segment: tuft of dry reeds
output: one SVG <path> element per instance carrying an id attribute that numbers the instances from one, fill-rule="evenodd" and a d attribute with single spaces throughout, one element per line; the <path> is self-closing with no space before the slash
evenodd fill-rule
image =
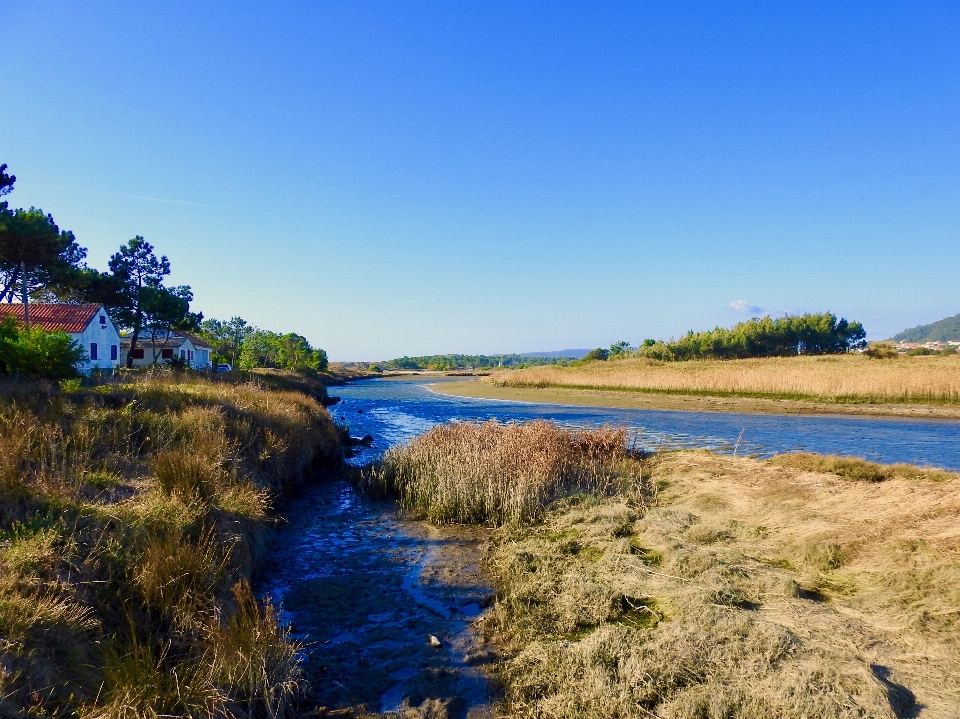
<path id="1" fill-rule="evenodd" d="M 624 464 L 627 457 L 624 429 L 608 428 L 570 432 L 544 420 L 520 424 L 503 424 L 491 420 L 484 423 L 456 422 L 436 427 L 412 441 L 409 445 L 390 449 L 380 462 L 362 473 L 361 486 L 369 492 L 396 497 L 405 512 L 437 522 L 503 524 L 535 520 L 549 503 L 560 496 L 572 492 L 604 493 L 636 486 L 639 481 Z"/>
<path id="2" fill-rule="evenodd" d="M 644 358 L 635 358 L 569 367 L 547 366 L 500 372 L 488 379 L 496 385 L 514 387 L 565 387 L 587 389 L 626 390 L 651 393 L 731 396 L 840 402 L 861 402 L 878 403 L 895 402 L 960 403 L 960 356 L 944 356 L 901 358 L 885 362 L 875 362 L 862 355 L 831 356 L 665 362 Z"/>
<path id="3" fill-rule="evenodd" d="M 277 623 L 273 608 L 256 602 L 246 582 L 258 561 L 272 497 L 301 482 L 318 466 L 338 464 L 342 455 L 338 432 L 326 410 L 314 399 L 296 392 L 268 390 L 258 386 L 150 374 L 88 387 L 9 383 L 0 386 L 0 715 L 120 717 L 277 717 L 290 715 L 299 680 L 298 646 Z"/>

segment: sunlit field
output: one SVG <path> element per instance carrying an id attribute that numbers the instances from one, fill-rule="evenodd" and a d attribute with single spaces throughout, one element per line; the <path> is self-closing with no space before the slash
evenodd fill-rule
<path id="1" fill-rule="evenodd" d="M 833 356 L 663 362 L 643 358 L 591 363 L 574 367 L 539 367 L 498 373 L 487 380 L 499 386 L 520 387 L 562 387 L 684 394 L 802 399 L 837 402 L 911 402 L 960 403 L 960 356 L 907 357 L 887 360 L 876 360 L 858 355 Z"/>

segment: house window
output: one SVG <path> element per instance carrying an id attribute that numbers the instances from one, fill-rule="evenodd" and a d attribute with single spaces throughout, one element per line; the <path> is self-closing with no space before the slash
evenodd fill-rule
<path id="1" fill-rule="evenodd" d="M 131 351 L 130 355 L 132 359 L 144 359 L 145 354 L 144 353 L 144 349 L 138 348 Z"/>
<path id="2" fill-rule="evenodd" d="M 186 355 L 185 350 L 180 350 L 180 357 L 181 359 L 185 359 Z"/>
<path id="3" fill-rule="evenodd" d="M 173 354 L 173 348 L 165 348 L 161 350 L 161 357 L 164 359 L 172 359 L 174 355 Z"/>
<path id="4" fill-rule="evenodd" d="M 101 315 L 99 319 L 102 326 L 105 326 L 106 324 L 106 317 L 103 315 Z"/>
<path id="5" fill-rule="evenodd" d="M 118 346 L 114 345 L 111 345 L 110 355 L 110 359 L 114 361 L 118 359 Z"/>
<path id="6" fill-rule="evenodd" d="M 90 360 L 98 360 L 98 347 L 97 343 L 90 343 Z"/>

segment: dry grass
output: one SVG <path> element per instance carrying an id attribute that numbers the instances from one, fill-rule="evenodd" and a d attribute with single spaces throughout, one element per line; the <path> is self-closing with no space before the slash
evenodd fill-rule
<path id="1" fill-rule="evenodd" d="M 912 480 L 922 480 L 944 481 L 958 479 L 957 474 L 934 468 L 927 468 L 906 464 L 883 465 L 858 458 L 799 452 L 775 456 L 768 461 L 774 465 L 808 471 L 834 474 L 852 480 L 878 482 L 896 478 Z"/>
<path id="2" fill-rule="evenodd" d="M 629 457 L 617 441 L 597 442 L 590 463 L 601 469 L 583 484 L 565 479 L 576 464 L 575 434 L 562 441 L 557 427 L 537 425 L 454 425 L 436 429 L 389 459 L 404 479 L 375 486 L 392 489 L 426 517 L 434 507 L 440 520 L 504 521 L 492 540 L 486 563 L 498 589 L 497 601 L 480 626 L 505 652 L 495 671 L 506 693 L 499 713 L 511 717 L 616 719 L 644 718 L 954 717 L 960 715 L 960 612 L 960 480 L 950 473 L 806 455 L 779 458 L 775 463 L 686 451 L 646 458 Z"/>
<path id="3" fill-rule="evenodd" d="M 955 477 L 904 476 L 894 471 L 881 483 L 702 453 L 680 452 L 647 462 L 658 491 L 656 505 L 644 509 L 613 498 L 555 504 L 540 526 L 501 531 L 489 562 L 502 594 L 486 627 L 512 654 L 499 670 L 507 691 L 505 715 L 524 717 L 855 717 L 958 716 L 960 692 L 954 679 L 960 669 L 960 534 L 955 519 L 960 509 L 960 481 Z"/>
<path id="4" fill-rule="evenodd" d="M 258 386 L 149 376 L 84 389 L 10 383 L 0 386 L 0 716 L 156 717 L 160 716 L 275 717 L 289 715 L 299 679 L 297 647 L 277 624 L 272 608 L 257 606 L 245 581 L 257 563 L 272 496 L 304 480 L 314 466 L 340 461 L 337 428 L 317 401 L 296 392 L 270 391 Z"/>
<path id="5" fill-rule="evenodd" d="M 412 441 L 409 445 L 388 450 L 381 462 L 362 473 L 361 484 L 367 491 L 397 497 L 402 508 L 409 513 L 438 522 L 502 524 L 529 521 L 538 517 L 548 503 L 557 497 L 572 491 L 605 493 L 636 481 L 620 471 L 626 458 L 625 433 L 622 429 L 603 429 L 569 433 L 544 420 L 520 425 L 505 425 L 492 420 L 485 423 L 454 423 L 437 427 Z"/>
<path id="6" fill-rule="evenodd" d="M 498 373 L 487 380 L 501 386 L 522 387 L 566 387 L 592 389 L 625 390 L 660 393 L 779 398 L 837 402 L 907 402 L 960 403 L 960 356 L 911 357 L 878 362 L 861 355 L 837 356 L 775 358 L 717 361 L 662 362 L 641 358 L 592 363 L 575 367 L 546 366 Z"/>

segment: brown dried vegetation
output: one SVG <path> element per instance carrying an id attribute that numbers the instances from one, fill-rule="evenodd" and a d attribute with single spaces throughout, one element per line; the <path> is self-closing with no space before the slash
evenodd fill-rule
<path id="1" fill-rule="evenodd" d="M 960 356 L 912 357 L 877 363 L 862 355 L 837 355 L 831 356 L 665 362 L 644 358 L 634 358 L 569 367 L 548 366 L 496 373 L 487 380 L 501 386 L 516 387 L 562 387 L 713 396 L 731 396 L 856 403 L 888 403 L 895 402 L 953 404 L 960 403 Z"/>
<path id="2" fill-rule="evenodd" d="M 0 716 L 156 717 L 161 716 L 276 717 L 288 714 L 299 677 L 296 646 L 278 625 L 271 606 L 259 607 L 246 583 L 259 557 L 271 496 L 303 480 L 311 467 L 340 460 L 337 432 L 328 414 L 316 401 L 297 393 L 268 391 L 255 386 L 150 376 L 66 393 L 51 385 L 11 383 L 0 387 Z"/>
<path id="3" fill-rule="evenodd" d="M 960 613 L 960 525 L 960 480 L 948 473 L 872 466 L 806 455 L 769 462 L 716 456 L 705 452 L 679 452 L 641 459 L 629 456 L 614 442 L 597 444 L 609 455 L 591 454 L 589 473 L 570 470 L 577 462 L 575 434 L 563 442 L 558 428 L 539 422 L 534 425 L 456 425 L 435 430 L 388 458 L 402 480 L 377 486 L 396 490 L 409 509 L 443 520 L 499 522 L 486 562 L 500 593 L 480 628 L 499 643 L 506 656 L 496 670 L 504 688 L 503 717 L 732 718 L 960 716 Z M 492 503 L 488 493 L 494 485 L 507 494 L 501 505 Z M 487 454 L 476 447 L 511 448 Z"/>
<path id="4" fill-rule="evenodd" d="M 621 489 L 624 482 L 632 482 L 635 478 L 618 470 L 627 457 L 624 445 L 625 434 L 622 428 L 575 432 L 565 431 L 544 420 L 511 426 L 492 420 L 485 423 L 456 422 L 434 428 L 405 446 L 388 450 L 381 462 L 362 473 L 361 484 L 368 492 L 397 497 L 401 507 L 409 514 L 436 522 L 503 524 L 535 520 L 552 500 L 571 491 L 605 493 Z"/>

